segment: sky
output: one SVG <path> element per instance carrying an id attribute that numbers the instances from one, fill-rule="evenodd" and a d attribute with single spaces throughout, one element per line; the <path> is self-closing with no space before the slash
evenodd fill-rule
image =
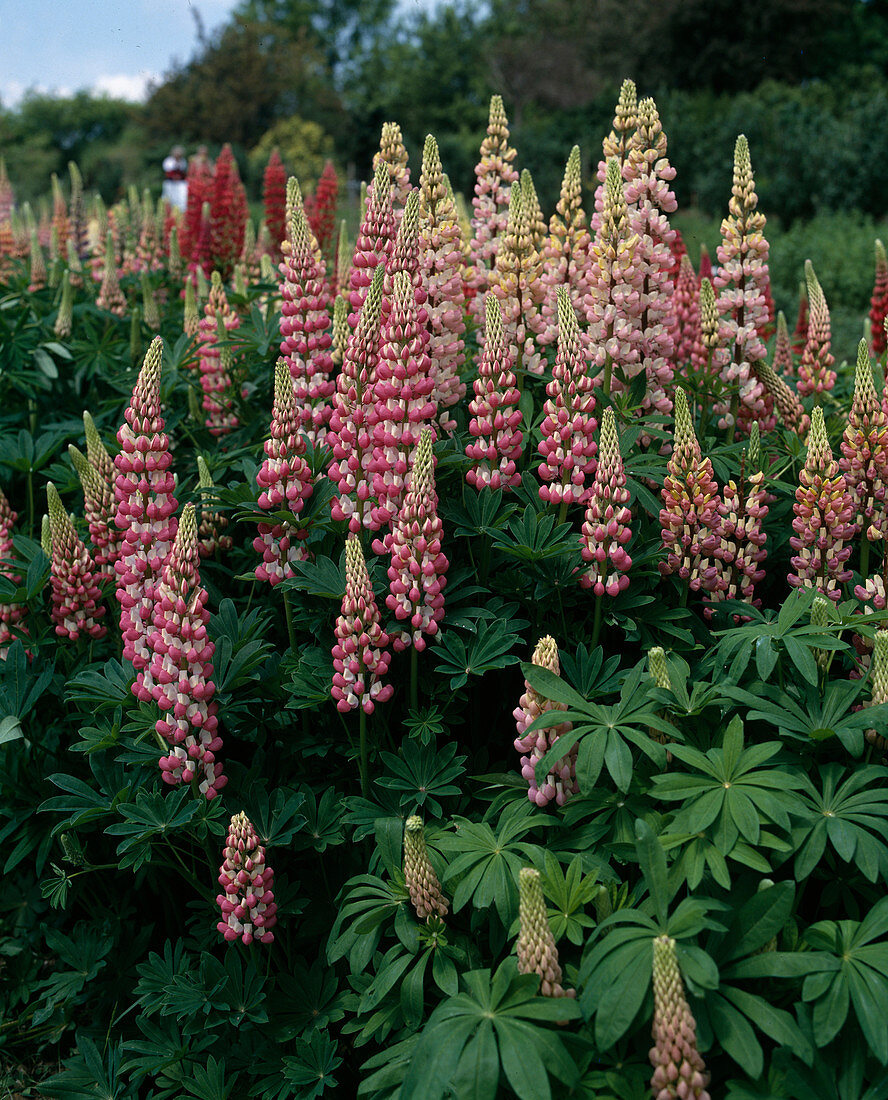
<path id="1" fill-rule="evenodd" d="M 226 20 L 238 0 L 0 0 L 0 102 L 5 107 L 14 107 L 28 88 L 65 95 L 84 88 L 135 101 L 142 98 L 149 81 L 161 77 L 174 58 L 184 61 L 190 57 L 196 44 L 196 26 L 192 10 L 197 8 L 208 32 Z"/>

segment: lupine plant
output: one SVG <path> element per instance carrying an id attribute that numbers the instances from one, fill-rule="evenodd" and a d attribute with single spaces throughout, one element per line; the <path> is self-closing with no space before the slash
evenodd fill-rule
<path id="1" fill-rule="evenodd" d="M 107 208 L 85 191 L 78 171 L 54 183 L 45 218 L 18 207 L 0 162 L 0 962 L 0 1092 L 43 1097 L 425 1100 L 572 1097 L 880 1100 L 888 1091 L 888 602 L 886 409 L 882 369 L 885 265 L 880 245 L 868 333 L 849 362 L 829 319 L 829 270 L 807 266 L 801 327 L 790 335 L 786 300 L 772 332 L 767 211 L 756 190 L 754 141 L 708 151 L 724 185 L 725 217 L 716 264 L 696 263 L 675 234 L 669 115 L 626 80 L 602 150 L 563 148 L 564 182 L 554 210 L 534 186 L 497 95 L 472 180 L 448 179 L 445 146 L 428 134 L 420 151 L 387 121 L 362 202 L 332 244 L 332 168 L 308 209 L 274 153 L 264 177 L 265 229 L 253 232 L 231 149 L 211 169 L 194 161 L 184 217 L 136 191 Z"/>

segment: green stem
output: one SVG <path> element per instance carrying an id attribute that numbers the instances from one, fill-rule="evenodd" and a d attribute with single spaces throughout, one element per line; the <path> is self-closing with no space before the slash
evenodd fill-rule
<path id="1" fill-rule="evenodd" d="M 284 590 L 282 594 L 283 595 L 284 611 L 286 622 L 290 648 L 294 657 L 298 657 L 297 646 L 288 591 Z"/>
<path id="2" fill-rule="evenodd" d="M 569 500 L 565 497 L 562 501 L 559 511 L 558 520 L 559 525 L 566 522 L 569 504 Z"/>
<path id="3" fill-rule="evenodd" d="M 27 478 L 28 519 L 29 538 L 33 538 L 34 532 L 34 497 L 33 468 L 29 466 Z"/>
<path id="4" fill-rule="evenodd" d="M 365 711 L 361 707 L 359 723 L 360 780 L 362 796 L 366 798 L 368 793 L 369 756 L 367 738 L 367 716 Z"/>
<path id="5" fill-rule="evenodd" d="M 413 711 L 418 710 L 418 652 L 415 645 L 411 647 L 410 666 L 410 706 Z"/>
<path id="6" fill-rule="evenodd" d="M 594 649 L 598 643 L 602 623 L 603 601 L 603 596 L 596 595 L 595 600 L 593 626 L 590 649 Z"/>
<path id="7" fill-rule="evenodd" d="M 610 397 L 613 363 L 611 355 L 607 352 L 605 362 L 603 383 L 602 388 L 603 393 L 606 398 Z"/>
<path id="8" fill-rule="evenodd" d="M 860 571 L 862 579 L 865 583 L 868 578 L 870 547 L 869 540 L 864 532 L 861 546 L 860 567 Z"/>

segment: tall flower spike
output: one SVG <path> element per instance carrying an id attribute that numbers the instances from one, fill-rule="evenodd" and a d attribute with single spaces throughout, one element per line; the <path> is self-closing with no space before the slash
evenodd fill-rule
<path id="1" fill-rule="evenodd" d="M 695 344 L 692 355 L 692 362 L 695 368 L 703 371 L 706 376 L 718 375 L 719 323 L 717 302 L 713 286 L 709 278 L 705 277 L 700 280 L 700 329 L 699 344 Z"/>
<path id="2" fill-rule="evenodd" d="M 218 551 L 226 551 L 231 548 L 233 541 L 230 535 L 225 535 L 220 533 L 228 524 L 228 518 L 217 511 L 212 510 L 209 504 L 215 486 L 206 461 L 202 455 L 198 455 L 197 462 L 199 483 L 202 505 L 200 523 L 198 530 L 199 539 L 198 546 L 201 558 L 209 557 Z"/>
<path id="3" fill-rule="evenodd" d="M 794 389 L 782 379 L 764 359 L 753 364 L 754 373 L 771 396 L 778 413 L 785 426 L 792 431 L 803 433 L 807 431 L 810 421 Z"/>
<path id="4" fill-rule="evenodd" d="M 264 217 L 268 231 L 275 261 L 279 261 L 281 257 L 281 245 L 286 236 L 286 193 L 287 175 L 276 146 L 271 153 L 263 175 L 263 195 Z"/>
<path id="5" fill-rule="evenodd" d="M 476 181 L 474 190 L 472 226 L 473 236 L 470 244 L 472 268 L 470 283 L 474 296 L 469 309 L 479 324 L 482 319 L 484 297 L 488 288 L 490 274 L 495 265 L 502 238 L 507 229 L 510 188 L 519 178 L 512 164 L 518 152 L 509 143 L 509 128 L 501 95 L 491 96 L 487 133 L 480 147 L 480 159 L 475 168 Z"/>
<path id="6" fill-rule="evenodd" d="M 654 1069 L 651 1085 L 654 1100 L 710 1100 L 710 1095 L 706 1090 L 710 1079 L 697 1048 L 696 1025 L 687 1001 L 677 958 L 675 940 L 662 934 L 653 940 L 653 968 L 654 1014 L 652 1034 L 654 1044 L 649 1053 L 650 1062 Z"/>
<path id="7" fill-rule="evenodd" d="M 73 288 L 69 272 L 67 270 L 63 276 L 61 301 L 53 328 L 55 335 L 63 339 L 68 337 L 71 332 L 73 312 Z"/>
<path id="8" fill-rule="evenodd" d="M 336 259 L 331 254 L 334 242 L 338 201 L 339 183 L 336 171 L 331 161 L 327 160 L 319 178 L 310 202 L 306 200 L 305 209 L 308 220 L 321 254 L 321 262 L 326 274 L 327 259 Z"/>
<path id="9" fill-rule="evenodd" d="M 888 317 L 888 258 L 881 240 L 877 239 L 875 243 L 875 280 L 871 300 L 869 316 L 871 323 L 871 348 L 873 356 L 878 357 L 886 351 L 886 337 L 885 322 Z"/>
<path id="10" fill-rule="evenodd" d="M 341 370 L 350 333 L 347 318 L 347 305 L 345 300 L 340 294 L 334 298 L 333 307 L 331 358 L 334 367 Z M 327 440 L 329 444 L 329 434 Z"/>
<path id="11" fill-rule="evenodd" d="M 549 223 L 548 236 L 542 249 L 544 298 L 541 309 L 545 327 L 539 338 L 539 344 L 546 346 L 557 340 L 557 291 L 560 286 L 568 286 L 573 307 L 582 314 L 591 244 L 582 203 L 582 180 L 580 148 L 575 145 L 572 149 L 566 165 L 559 199 Z"/>
<path id="12" fill-rule="evenodd" d="M 370 469 L 373 474 L 373 492 L 378 502 L 373 521 L 378 526 L 389 521 L 400 509 L 410 459 L 424 426 L 429 425 L 437 412 L 433 400 L 435 382 L 432 364 L 427 351 L 429 340 L 428 332 L 418 319 L 414 291 L 407 272 L 397 272 L 394 277 L 394 293 L 391 310 L 383 329 L 381 350 L 373 390 L 374 403 L 368 410 L 374 448 Z"/>
<path id="13" fill-rule="evenodd" d="M 48 514 L 45 513 L 42 517 L 41 522 L 41 536 L 40 541 L 41 549 L 45 556 L 51 560 L 53 552 L 52 532 Z"/>
<path id="14" fill-rule="evenodd" d="M 829 601 L 818 594 L 811 605 L 810 618 L 810 625 L 817 627 L 825 627 L 829 620 Z M 823 672 L 828 669 L 832 653 L 829 649 L 814 648 L 813 653 L 818 666 Z M 888 700 L 887 694 L 882 702 Z"/>
<path id="15" fill-rule="evenodd" d="M 763 521 L 769 510 L 767 503 L 768 495 L 764 486 L 764 474 L 749 462 L 750 472 L 746 471 L 747 462 L 745 455 L 741 460 L 740 478 L 729 480 L 725 487 L 722 501 L 719 505 L 718 544 L 715 555 L 720 564 L 722 583 L 714 594 L 714 599 L 742 600 L 758 608 L 762 602 L 754 597 L 755 585 L 764 579 L 765 572 L 762 565 L 768 553 L 765 548 L 766 538 Z"/>
<path id="16" fill-rule="evenodd" d="M 807 337 L 799 366 L 798 391 L 801 396 L 818 395 L 833 388 L 837 375 L 832 369 L 834 358 L 831 352 L 831 334 L 830 315 L 825 296 L 810 261 L 806 260 L 805 265 L 808 307 L 809 307 Z"/>
<path id="17" fill-rule="evenodd" d="M 584 300 L 593 369 L 596 373 L 596 384 L 602 386 L 606 398 L 614 391 L 625 389 L 642 369 L 640 324 L 642 273 L 635 255 L 640 241 L 630 226 L 620 166 L 615 157 L 608 161 L 599 228 L 592 246 L 587 292 Z"/>
<path id="18" fill-rule="evenodd" d="M 281 355 L 287 363 L 294 383 L 300 429 L 313 442 L 323 443 L 331 411 L 329 399 L 333 392 L 330 323 L 330 295 L 323 261 L 319 258 L 317 242 L 308 224 L 296 179 L 291 177 L 287 189 L 287 238 L 282 246 L 284 257 L 281 267 L 282 276 Z"/>
<path id="19" fill-rule="evenodd" d="M 393 202 L 396 207 L 403 207 L 410 190 L 410 171 L 408 165 L 408 155 L 403 142 L 400 126 L 394 122 L 385 122 L 382 127 L 379 150 L 374 154 L 373 165 L 374 173 L 382 165 L 386 166 L 393 191 Z"/>
<path id="20" fill-rule="evenodd" d="M 713 285 L 719 290 L 718 310 L 721 317 L 719 354 L 722 380 L 732 395 L 730 402 L 719 407 L 721 427 L 738 426 L 747 433 L 749 424 L 755 419 L 765 431 L 774 427 L 772 400 L 751 365 L 766 358 L 766 350 L 759 333 L 769 321 L 766 291 L 769 281 L 768 257 L 769 245 L 763 234 L 766 218 L 757 209 L 758 202 L 746 136 L 740 135 L 735 144 L 732 196 L 729 202 L 729 215 L 721 223 L 722 242 L 717 251 L 719 266 Z M 734 425 L 734 408 L 738 418 Z"/>
<path id="21" fill-rule="evenodd" d="M 363 527 L 375 530 L 379 525 L 373 518 L 376 502 L 373 496 L 373 476 L 372 471 L 373 445 L 371 429 L 374 395 L 370 380 L 375 376 L 379 355 L 384 266 L 378 265 L 359 316 L 357 328 L 348 335 L 341 371 L 337 379 L 327 441 L 333 455 L 328 470 L 330 479 L 337 484 L 338 495 L 331 499 L 331 514 L 334 521 L 348 520 L 350 532 L 356 533 Z"/>
<path id="22" fill-rule="evenodd" d="M 859 531 L 872 541 L 888 536 L 888 517 L 885 506 L 886 488 L 888 484 L 888 419 L 875 388 L 867 341 L 863 339 L 859 342 L 853 402 L 840 446 L 842 454 L 838 464 L 844 475 L 846 484 L 855 508 L 855 522 Z"/>
<path id="23" fill-rule="evenodd" d="M 67 244 L 67 276 L 73 288 L 80 288 L 83 286 L 83 266 L 75 245 L 73 238 L 69 236 Z"/>
<path id="24" fill-rule="evenodd" d="M 598 166 L 597 175 L 599 182 L 595 195 L 595 212 L 592 217 L 591 230 L 596 234 L 600 227 L 600 221 L 606 200 L 606 189 L 607 163 L 611 158 L 616 159 L 621 174 L 630 153 L 637 141 L 638 113 L 636 84 L 630 79 L 625 79 L 622 84 L 610 134 L 603 141 L 603 156 Z"/>
<path id="25" fill-rule="evenodd" d="M 123 656 L 139 670 L 144 669 L 150 657 L 146 636 L 154 609 L 154 585 L 170 552 L 177 528 L 176 517 L 175 480 L 170 468 L 169 440 L 164 432 L 164 421 L 160 414 L 160 381 L 163 347 L 161 337 L 154 338 L 144 359 L 123 424 L 116 435 L 121 449 L 113 462 L 116 470 L 115 495 L 117 505 L 115 523 L 123 535 L 120 557 L 114 564 L 117 580 L 117 598 L 121 608 L 120 624 L 124 645 Z"/>
<path id="26" fill-rule="evenodd" d="M 523 754 L 520 761 L 522 774 L 529 784 L 528 796 L 531 802 L 542 808 L 553 799 L 561 806 L 579 790 L 575 777 L 576 745 L 563 757 L 553 764 L 541 787 L 537 785 L 535 770 L 538 763 L 561 737 L 573 728 L 570 722 L 554 722 L 551 726 L 526 732 L 528 726 L 543 713 L 553 712 L 553 719 L 568 706 L 545 699 L 525 680 L 525 691 L 519 700 L 519 705 L 513 712 L 519 737 L 514 740 L 514 748 Z M 550 635 L 539 640 L 532 655 L 532 663 L 559 675 L 560 669 L 557 644 Z"/>
<path id="27" fill-rule="evenodd" d="M 698 345 L 702 342 L 700 319 L 700 291 L 697 276 L 689 256 L 686 252 L 681 257 L 678 276 L 673 295 L 673 306 L 677 337 L 674 348 L 674 361 L 678 369 L 686 368 L 689 364 L 699 370 L 699 366 L 694 361 L 695 351 L 699 355 Z"/>
<path id="28" fill-rule="evenodd" d="M 424 837 L 423 819 L 416 814 L 407 819 L 405 826 L 404 841 L 404 869 L 405 883 L 409 892 L 412 904 L 419 919 L 428 920 L 434 916 L 445 918 L 448 912 L 448 904 L 442 892 L 439 881 L 429 858 Z"/>
<path id="29" fill-rule="evenodd" d="M 664 507 L 660 513 L 661 535 L 666 558 L 658 564 L 663 576 L 677 573 L 695 591 L 701 589 L 712 590 L 719 584 L 719 572 L 713 558 L 718 542 L 719 506 L 721 502 L 710 459 L 702 457 L 684 391 L 677 388 L 675 395 L 675 435 L 674 448 L 667 465 L 667 474 L 662 492 Z"/>
<path id="30" fill-rule="evenodd" d="M 111 579 L 115 576 L 114 563 L 120 554 L 121 534 L 114 527 L 114 493 L 112 480 L 103 476 L 75 446 L 69 444 L 69 452 L 83 488 L 85 505 L 85 517 L 88 523 L 93 548 L 93 560 L 97 568 L 97 575 L 102 581 Z"/>
<path id="31" fill-rule="evenodd" d="M 27 633 L 26 627 L 20 625 L 27 614 L 27 605 L 23 603 L 0 604 L 0 660 L 6 660 L 9 643 L 13 636 L 12 628 L 18 626 L 21 632 Z M 18 517 L 11 507 L 4 493 L 0 489 L 0 561 L 14 558 L 12 529 Z M 21 581 L 21 576 L 4 568 L 0 574 L 17 586 Z"/>
<path id="32" fill-rule="evenodd" d="M 522 413 L 518 406 L 520 398 L 513 369 L 514 361 L 505 340 L 499 303 L 493 293 L 488 293 L 486 301 L 486 328 L 484 345 L 478 362 L 478 378 L 473 382 L 474 396 L 468 407 L 472 418 L 468 429 L 475 441 L 466 447 L 466 453 L 474 462 L 465 479 L 478 490 L 488 485 L 491 489 L 509 489 L 521 483 L 521 476 L 516 467 L 523 450 Z"/>
<path id="33" fill-rule="evenodd" d="M 197 523 L 193 504 L 187 504 L 183 509 L 174 545 L 154 590 L 153 627 L 147 638 L 151 654 L 150 665 L 140 683 L 139 697 L 145 702 L 152 697 L 164 714 L 154 728 L 170 744 L 170 752 L 159 760 L 164 782 L 171 785 L 196 781 L 200 792 L 210 801 L 227 782 L 216 754 L 223 744 L 218 733 L 217 705 L 213 699 L 215 687 L 212 681 L 214 645 L 207 635 L 208 611 L 206 589 L 200 585 Z"/>
<path id="34" fill-rule="evenodd" d="M 57 635 L 75 641 L 83 634 L 92 638 L 102 638 L 106 632 L 106 627 L 98 621 L 105 615 L 105 608 L 100 606 L 101 590 L 93 575 L 91 558 L 84 544 L 77 534 L 71 519 L 65 511 L 55 486 L 51 482 L 46 484 L 52 545 L 51 572 L 52 602 L 52 617 Z"/>
<path id="35" fill-rule="evenodd" d="M 142 311 L 145 324 L 151 329 L 155 331 L 160 328 L 160 316 L 153 288 L 147 271 L 143 269 L 140 276 L 142 299 Z"/>
<path id="36" fill-rule="evenodd" d="M 337 640 L 332 651 L 334 671 L 331 693 L 339 711 L 344 712 L 360 707 L 368 714 L 372 713 L 376 704 L 387 701 L 393 693 L 393 685 L 381 683 L 390 663 L 390 655 L 386 650 L 389 639 L 381 627 L 378 609 L 358 536 L 350 533 L 346 542 L 346 590 L 335 630 Z"/>
<path id="37" fill-rule="evenodd" d="M 253 826 L 245 814 L 232 815 L 218 880 L 224 891 L 215 900 L 221 910 L 223 919 L 218 922 L 217 929 L 229 943 L 239 938 L 246 946 L 258 939 L 260 943 L 269 944 L 274 940 L 273 929 L 277 921 L 273 890 L 273 872 L 266 862 L 266 854 Z"/>
<path id="38" fill-rule="evenodd" d="M 268 511 L 288 510 L 297 516 L 312 493 L 311 472 L 304 458 L 306 447 L 304 439 L 299 433 L 299 418 L 293 382 L 285 360 L 279 359 L 275 367 L 273 404 L 270 437 L 264 444 L 266 457 L 256 477 L 260 493 L 258 501 L 260 507 Z M 255 569 L 257 579 L 269 582 L 272 586 L 293 575 L 291 567 L 294 561 L 307 560 L 308 554 L 300 544 L 303 533 L 288 521 L 258 524 L 258 535 L 253 544 L 256 551 L 262 554 L 263 560 Z"/>
<path id="39" fill-rule="evenodd" d="M 640 238 L 636 258 L 642 273 L 640 326 L 641 332 L 641 352 L 647 377 L 647 391 L 642 402 L 643 408 L 667 414 L 671 411 L 671 401 L 668 395 L 672 388 L 675 324 L 672 302 L 673 290 L 672 268 L 674 263 L 671 248 L 675 235 L 667 217 L 677 209 L 676 198 L 669 186 L 676 174 L 667 157 L 667 141 L 654 100 L 648 97 L 638 104 L 638 125 L 634 147 L 630 150 L 623 172 L 630 228 Z"/>
<path id="40" fill-rule="evenodd" d="M 539 871 L 526 867 L 519 871 L 519 934 L 516 946 L 519 972 L 524 974 L 537 973 L 541 980 L 540 992 L 543 996 L 575 998 L 576 991 L 562 988 L 562 973 L 542 891 Z"/>
<path id="41" fill-rule="evenodd" d="M 427 296 L 425 306 L 428 317 L 427 325 L 430 335 L 429 354 L 436 365 L 436 382 L 435 401 L 441 411 L 440 421 L 443 429 L 450 432 L 457 424 L 445 411 L 463 399 L 466 387 L 459 374 L 464 361 L 465 303 L 464 288 L 465 270 L 460 225 L 453 200 L 445 184 L 437 143 L 431 134 L 425 140 L 420 187 L 419 266 Z"/>
<path id="42" fill-rule="evenodd" d="M 45 257 L 36 230 L 31 234 L 30 257 L 30 277 L 28 290 L 33 293 L 45 287 L 47 282 L 47 271 Z"/>
<path id="43" fill-rule="evenodd" d="M 432 448 L 432 431 L 426 427 L 422 432 L 415 452 L 403 502 L 383 545 L 391 554 L 391 564 L 388 570 L 391 591 L 385 603 L 399 621 L 406 621 L 409 630 L 392 636 L 393 648 L 398 651 L 412 644 L 418 652 L 426 647 L 426 635 L 433 637 L 438 631 L 438 624 L 444 616 L 444 590 L 448 561 L 442 550 L 443 526 L 437 512 L 438 499 L 435 489 L 435 459 Z"/>
<path id="44" fill-rule="evenodd" d="M 785 378 L 794 377 L 795 369 L 790 338 L 784 313 L 780 311 L 777 317 L 776 339 L 772 367 L 775 373 Z"/>
<path id="45" fill-rule="evenodd" d="M 522 194 L 522 203 L 526 213 L 529 230 L 535 249 L 540 252 L 547 234 L 547 227 L 532 176 L 528 169 L 523 169 L 520 176 L 520 182 Z"/>
<path id="46" fill-rule="evenodd" d="M 629 586 L 628 574 L 632 561 L 625 548 L 632 535 L 629 504 L 630 494 L 626 486 L 626 478 L 615 418 L 611 408 L 606 408 L 603 415 L 596 473 L 588 502 L 580 539 L 582 556 L 589 566 L 580 572 L 579 582 L 583 588 L 591 588 L 596 596 L 615 596 Z"/>
<path id="47" fill-rule="evenodd" d="M 842 596 L 840 585 L 851 578 L 851 571 L 845 567 L 852 548 L 846 544 L 854 535 L 854 506 L 843 475 L 833 457 L 827 437 L 822 408 L 813 409 L 805 464 L 800 473 L 792 526 L 796 534 L 788 540 L 796 554 L 790 559 L 795 572 L 788 575 L 789 584 L 794 587 L 816 588 L 820 593 L 837 602 Z"/>
<path id="48" fill-rule="evenodd" d="M 188 279 L 185 284 L 185 293 L 183 323 L 183 330 L 186 335 L 193 337 L 198 335 L 200 319 L 194 283 Z"/>
<path id="49" fill-rule="evenodd" d="M 220 273 L 213 270 L 210 291 L 199 326 L 199 363 L 200 379 L 203 395 L 202 405 L 207 415 L 205 423 L 210 432 L 215 436 L 226 434 L 238 425 L 237 415 L 233 410 L 233 385 L 230 372 L 230 361 L 226 362 L 219 344 L 219 338 L 239 327 L 240 321 L 238 314 L 229 304 Z"/>
<path id="50" fill-rule="evenodd" d="M 538 475 L 545 484 L 539 486 L 540 499 L 552 504 L 584 503 L 590 495 L 590 481 L 596 469 L 595 455 L 598 448 L 593 437 L 598 424 L 593 415 L 595 407 L 592 382 L 587 372 L 587 361 L 581 346 L 578 324 L 567 287 L 560 287 L 558 293 L 559 338 L 552 382 L 547 384 L 540 443 L 538 449 L 543 461 L 538 468 Z"/>
<path id="51" fill-rule="evenodd" d="M 119 284 L 113 235 L 110 230 L 107 235 L 105 251 L 105 265 L 100 290 L 95 303 L 99 308 L 108 310 L 118 316 L 124 316 L 126 312 L 126 301 Z"/>
<path id="52" fill-rule="evenodd" d="M 347 292 L 343 282 L 342 289 L 348 299 L 351 310 L 348 320 L 350 328 L 356 328 L 359 315 L 376 267 L 381 264 L 385 267 L 394 249 L 395 235 L 395 222 L 392 205 L 392 190 L 387 165 L 380 162 L 371 186 L 368 190 L 364 216 L 355 245 Z"/>
<path id="53" fill-rule="evenodd" d="M 543 332 L 545 326 L 540 308 L 545 290 L 540 277 L 542 270 L 540 256 L 535 246 L 531 223 L 532 210 L 525 200 L 524 191 L 517 183 L 511 188 L 507 227 L 502 237 L 494 268 L 489 277 L 489 289 L 499 299 L 503 312 L 503 323 L 507 341 L 517 352 L 516 363 L 517 371 L 542 375 L 545 363 L 534 339 Z"/>

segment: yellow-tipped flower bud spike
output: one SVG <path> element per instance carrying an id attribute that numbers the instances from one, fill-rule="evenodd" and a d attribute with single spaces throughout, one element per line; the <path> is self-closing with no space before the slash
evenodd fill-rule
<path id="1" fill-rule="evenodd" d="M 817 595 L 812 604 L 810 614 L 810 622 L 812 626 L 821 627 L 826 626 L 829 620 L 829 614 L 830 602 L 823 596 Z M 814 654 L 817 665 L 820 669 L 825 671 L 828 667 L 832 651 L 815 648 Z"/>
<path id="2" fill-rule="evenodd" d="M 715 294 L 712 284 L 708 278 L 703 278 L 700 287 L 700 318 L 702 337 L 704 345 L 710 351 L 718 345 L 718 313 Z"/>
<path id="3" fill-rule="evenodd" d="M 837 375 L 832 369 L 834 358 L 831 352 L 831 327 L 829 310 L 825 296 L 810 260 L 806 260 L 805 266 L 808 307 L 808 320 L 807 337 L 799 369 L 798 391 L 800 396 L 818 395 L 833 388 Z"/>
<path id="4" fill-rule="evenodd" d="M 747 452 L 749 472 L 753 474 L 761 472 L 763 468 L 761 442 L 759 426 L 757 421 L 753 421 L 750 426 L 750 432 Z"/>
<path id="5" fill-rule="evenodd" d="M 65 271 L 63 278 L 61 300 L 54 328 L 54 334 L 61 338 L 70 336 L 72 324 L 73 298 L 73 289 L 69 272 Z"/>
<path id="6" fill-rule="evenodd" d="M 208 490 L 214 488 L 214 483 L 207 464 L 203 456 L 199 455 L 197 460 L 199 485 L 202 490 Z"/>
<path id="7" fill-rule="evenodd" d="M 696 1044 L 696 1024 L 687 1002 L 677 958 L 675 940 L 663 934 L 653 940 L 653 977 L 654 997 L 653 1046 L 648 1054 L 655 1071 L 650 1082 L 654 1100 L 711 1100 L 706 1088 L 710 1079 Z"/>
<path id="8" fill-rule="evenodd" d="M 348 306 L 346 300 L 341 295 L 336 295 L 333 305 L 332 342 L 331 356 L 335 366 L 341 367 L 349 337 L 348 316 Z"/>
<path id="9" fill-rule="evenodd" d="M 48 514 L 44 514 L 41 523 L 41 550 L 47 558 L 51 558 L 53 543 L 50 522 Z"/>
<path id="10" fill-rule="evenodd" d="M 529 226 L 535 249 L 539 250 L 547 234 L 547 226 L 531 174 L 528 169 L 523 169 L 520 179 L 522 196 L 522 203 Z"/>
<path id="11" fill-rule="evenodd" d="M 872 657 L 872 672 L 870 681 L 871 693 L 870 707 L 888 702 L 888 630 L 883 629 L 876 632 Z M 884 734 L 884 727 L 882 733 L 872 728 L 866 731 L 866 739 L 868 743 L 876 747 L 882 753 L 888 752 L 888 739 Z"/>
<path id="12" fill-rule="evenodd" d="M 247 297 L 247 286 L 244 264 L 237 264 L 235 268 L 234 277 L 234 293 L 242 297 Z"/>
<path id="13" fill-rule="evenodd" d="M 649 674 L 657 687 L 666 690 L 671 690 L 671 683 L 666 662 L 665 653 L 662 647 L 653 647 L 648 653 L 648 668 Z"/>
<path id="14" fill-rule="evenodd" d="M 209 295 L 209 286 L 204 271 L 199 265 L 196 272 L 197 279 L 196 284 L 197 299 L 199 304 L 206 301 Z"/>
<path id="15" fill-rule="evenodd" d="M 104 479 L 110 479 L 114 474 L 114 465 L 113 460 L 103 442 L 92 417 L 88 411 L 84 411 L 83 418 L 87 448 L 87 457 L 90 463 Z"/>
<path id="16" fill-rule="evenodd" d="M 160 327 L 160 317 L 153 289 L 147 271 L 143 270 L 140 275 L 144 321 L 151 330 L 157 331 Z"/>
<path id="17" fill-rule="evenodd" d="M 576 997 L 576 991 L 562 988 L 562 974 L 554 939 L 550 928 L 538 870 L 523 867 L 519 873 L 519 934 L 516 946 L 519 972 L 524 974 L 537 973 L 541 980 L 540 994 L 551 997 Z"/>
<path id="18" fill-rule="evenodd" d="M 183 325 L 183 330 L 185 334 L 192 337 L 198 335 L 200 318 L 194 282 L 190 278 L 186 281 L 185 290 L 185 295 Z"/>
<path id="19" fill-rule="evenodd" d="M 405 827 L 404 844 L 404 866 L 405 882 L 409 891 L 412 903 L 419 918 L 427 920 L 433 916 L 446 917 L 448 910 L 448 904 L 442 893 L 439 881 L 429 859 L 425 843 L 423 822 L 420 816 L 414 815 L 407 819 Z"/>
<path id="20" fill-rule="evenodd" d="M 263 253 L 260 258 L 260 275 L 262 283 L 274 283 L 276 280 L 276 276 L 273 262 L 270 255 Z"/>

